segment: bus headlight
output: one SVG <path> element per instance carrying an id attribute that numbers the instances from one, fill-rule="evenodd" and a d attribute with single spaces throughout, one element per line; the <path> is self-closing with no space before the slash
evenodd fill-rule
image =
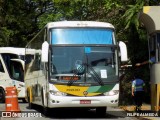
<path id="1" fill-rule="evenodd" d="M 66 96 L 68 94 L 58 91 L 50 90 L 49 93 L 56 96 Z"/>
<path id="2" fill-rule="evenodd" d="M 106 96 L 110 96 L 117 95 L 119 92 L 119 90 L 113 90 L 105 93 L 102 93 Z"/>

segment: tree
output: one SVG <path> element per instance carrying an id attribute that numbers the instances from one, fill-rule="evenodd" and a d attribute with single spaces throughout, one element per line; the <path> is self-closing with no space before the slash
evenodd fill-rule
<path id="1" fill-rule="evenodd" d="M 13 1 L 5 0 L 1 5 L 2 10 L 1 8 L 3 14 L 0 15 L 3 20 L 4 20 L 2 25 L 1 28 L 3 33 L 3 37 L 1 37 L 0 41 L 7 41 L 3 43 L 5 44 L 0 44 L 2 46 L 8 46 L 23 47 L 26 45 L 27 41 L 31 39 L 38 30 L 39 32 L 38 24 L 39 20 L 39 16 L 40 16 L 45 13 L 48 9 L 47 6 L 49 6 L 51 2 L 50 0 L 25 0 L 27 1 L 21 0 L 11 0 Z"/>
<path id="2" fill-rule="evenodd" d="M 124 20 L 123 24 L 126 32 L 122 32 L 125 33 L 127 33 L 127 43 L 129 54 L 130 60 L 133 66 L 129 73 L 126 74 L 128 75 L 124 80 L 123 78 L 123 83 L 126 84 L 129 78 L 131 82 L 130 76 L 134 76 L 133 75 L 133 73 L 136 71 L 138 71 L 142 78 L 143 79 L 145 80 L 148 90 L 150 89 L 149 84 L 150 79 L 149 72 L 149 67 L 147 66 L 142 67 L 144 68 L 138 68 L 134 67 L 135 63 L 143 61 L 147 59 L 148 59 L 148 49 L 147 34 L 146 30 L 142 29 L 141 28 L 138 19 L 138 15 L 140 11 L 142 11 L 143 6 L 148 5 L 157 5 L 155 4 L 156 2 L 158 6 L 158 2 L 139 0 L 135 0 L 137 1 L 133 1 L 133 3 L 129 5 L 127 5 L 127 8 L 125 13 L 122 17 L 123 21 Z M 147 97 L 146 102 L 150 102 L 151 101 L 147 98 L 150 98 L 149 94 L 147 94 L 146 99 Z M 124 96 L 130 96 L 128 95 L 124 94 L 126 95 Z M 125 91 L 128 90 L 127 88 Z"/>

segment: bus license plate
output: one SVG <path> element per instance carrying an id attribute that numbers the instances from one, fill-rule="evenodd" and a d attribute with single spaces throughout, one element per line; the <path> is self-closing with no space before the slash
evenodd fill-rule
<path id="1" fill-rule="evenodd" d="M 91 100 L 80 100 L 80 104 L 91 104 Z"/>

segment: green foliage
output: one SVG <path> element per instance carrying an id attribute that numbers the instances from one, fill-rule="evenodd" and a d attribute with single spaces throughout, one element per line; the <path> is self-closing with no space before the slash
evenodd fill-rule
<path id="1" fill-rule="evenodd" d="M 10 1 L 4 1 L 1 5 L 2 11 L 0 12 L 4 13 L 0 15 L 3 19 L 3 24 L 1 25 L 2 29 L 4 27 L 7 29 L 3 31 L 4 35 L 7 34 L 4 32 L 10 32 L 9 36 L 5 36 L 10 38 L 7 39 L 7 42 L 4 42 L 4 44 L 0 44 L 0 46 L 10 46 L 23 47 L 26 45 L 27 41 L 31 39 L 39 30 L 37 24 L 39 20 L 39 16 L 40 16 L 45 13 L 48 9 L 47 7 L 50 3 L 50 1 L 48 0 L 33 0 L 29 1 L 17 0 L 14 0 Z M 5 41 L 4 38 L 0 38 Z"/>
<path id="2" fill-rule="evenodd" d="M 8 46 L 9 44 L 9 37 L 14 34 L 13 33 L 13 32 L 9 30 L 5 27 L 1 27 L 0 30 L 0 44 L 3 46 Z"/>
<path id="3" fill-rule="evenodd" d="M 139 23 L 138 18 L 138 14 L 142 9 L 144 5 L 144 0 L 138 0 L 136 4 L 132 5 L 129 5 L 127 6 L 128 8 L 125 13 L 122 17 L 123 18 L 125 18 L 125 20 L 124 24 L 126 24 L 125 29 L 127 29 L 132 25 L 130 24 L 134 24 L 138 32 Z"/>
<path id="4" fill-rule="evenodd" d="M 84 20 L 101 21 L 110 22 L 116 27 L 117 37 L 119 40 L 128 41 L 128 30 L 132 27 L 130 27 L 133 23 L 135 26 L 137 31 L 139 32 L 138 25 L 139 27 L 138 17 L 137 19 L 137 14 L 142 8 L 145 2 L 144 0 L 138 0 L 134 1 L 130 0 L 120 0 L 122 1 L 116 0 L 115 1 L 109 0 L 73 0 L 75 1 L 67 0 L 26 0 L 28 1 L 20 0 L 14 0 L 10 1 L 0 1 L 0 19 L 1 27 L 6 27 L 7 31 L 10 31 L 12 34 L 9 35 L 8 42 L 4 44 L 0 44 L 0 46 L 25 46 L 28 40 L 29 40 L 47 23 L 51 21 L 70 20 Z M 152 3 L 150 0 L 149 4 L 158 4 L 158 1 L 157 3 L 152 1 Z M 6 32 L 5 30 L 2 32 Z M 124 28 L 126 29 L 121 29 Z M 3 39 L 5 38 L 0 38 Z"/>

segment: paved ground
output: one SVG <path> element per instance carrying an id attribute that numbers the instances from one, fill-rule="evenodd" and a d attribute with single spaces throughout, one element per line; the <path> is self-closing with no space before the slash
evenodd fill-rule
<path id="1" fill-rule="evenodd" d="M 54 110 L 50 110 L 49 114 L 48 116 L 44 116 L 42 110 L 43 109 L 39 106 L 35 106 L 34 109 L 28 109 L 28 103 L 19 103 L 20 109 L 23 112 L 35 112 L 42 116 L 43 117 L 39 117 L 21 118 L 23 117 L 15 118 L 6 118 L 2 117 L 0 120 L 43 120 L 62 119 L 66 119 L 71 120 L 69 119 L 76 120 L 83 119 L 87 120 L 93 119 L 98 120 L 102 119 L 113 120 L 117 119 L 115 120 L 139 120 L 135 117 L 128 117 L 126 116 L 126 112 L 120 108 L 116 107 L 108 107 L 106 113 L 107 114 L 103 117 L 100 116 L 96 114 L 95 109 L 91 110 L 77 109 L 68 109 L 60 110 L 60 112 L 57 112 L 59 113 L 55 115 L 53 111 Z M 5 111 L 5 104 L 0 104 L 0 111 Z"/>
<path id="2" fill-rule="evenodd" d="M 50 112 L 52 113 L 47 117 L 43 115 L 42 108 L 39 106 L 35 106 L 35 108 L 30 110 L 29 108 L 28 110 L 28 103 L 21 103 L 21 102 L 19 103 L 20 109 L 23 112 L 27 111 L 39 113 L 37 114 L 42 115 L 42 117 L 38 117 L 22 118 L 0 118 L 0 120 L 44 120 L 61 119 L 86 119 L 100 119 L 121 120 L 139 120 L 137 119 L 144 120 L 159 120 L 160 118 L 160 117 L 133 117 L 135 116 L 130 117 L 128 116 L 127 118 L 126 113 L 129 112 L 130 112 L 134 110 L 134 106 L 126 106 L 112 107 L 108 107 L 106 112 L 106 116 L 105 117 L 101 117 L 97 116 L 94 110 L 87 111 L 81 110 L 61 110 L 58 115 L 59 116 L 55 116 L 54 117 L 52 109 Z M 146 113 L 149 113 L 150 111 L 150 105 L 145 104 L 145 105 L 142 106 L 142 110 Z M 0 104 L 0 111 L 5 111 L 5 104 Z M 134 115 L 129 113 L 128 113 L 130 115 Z"/>

